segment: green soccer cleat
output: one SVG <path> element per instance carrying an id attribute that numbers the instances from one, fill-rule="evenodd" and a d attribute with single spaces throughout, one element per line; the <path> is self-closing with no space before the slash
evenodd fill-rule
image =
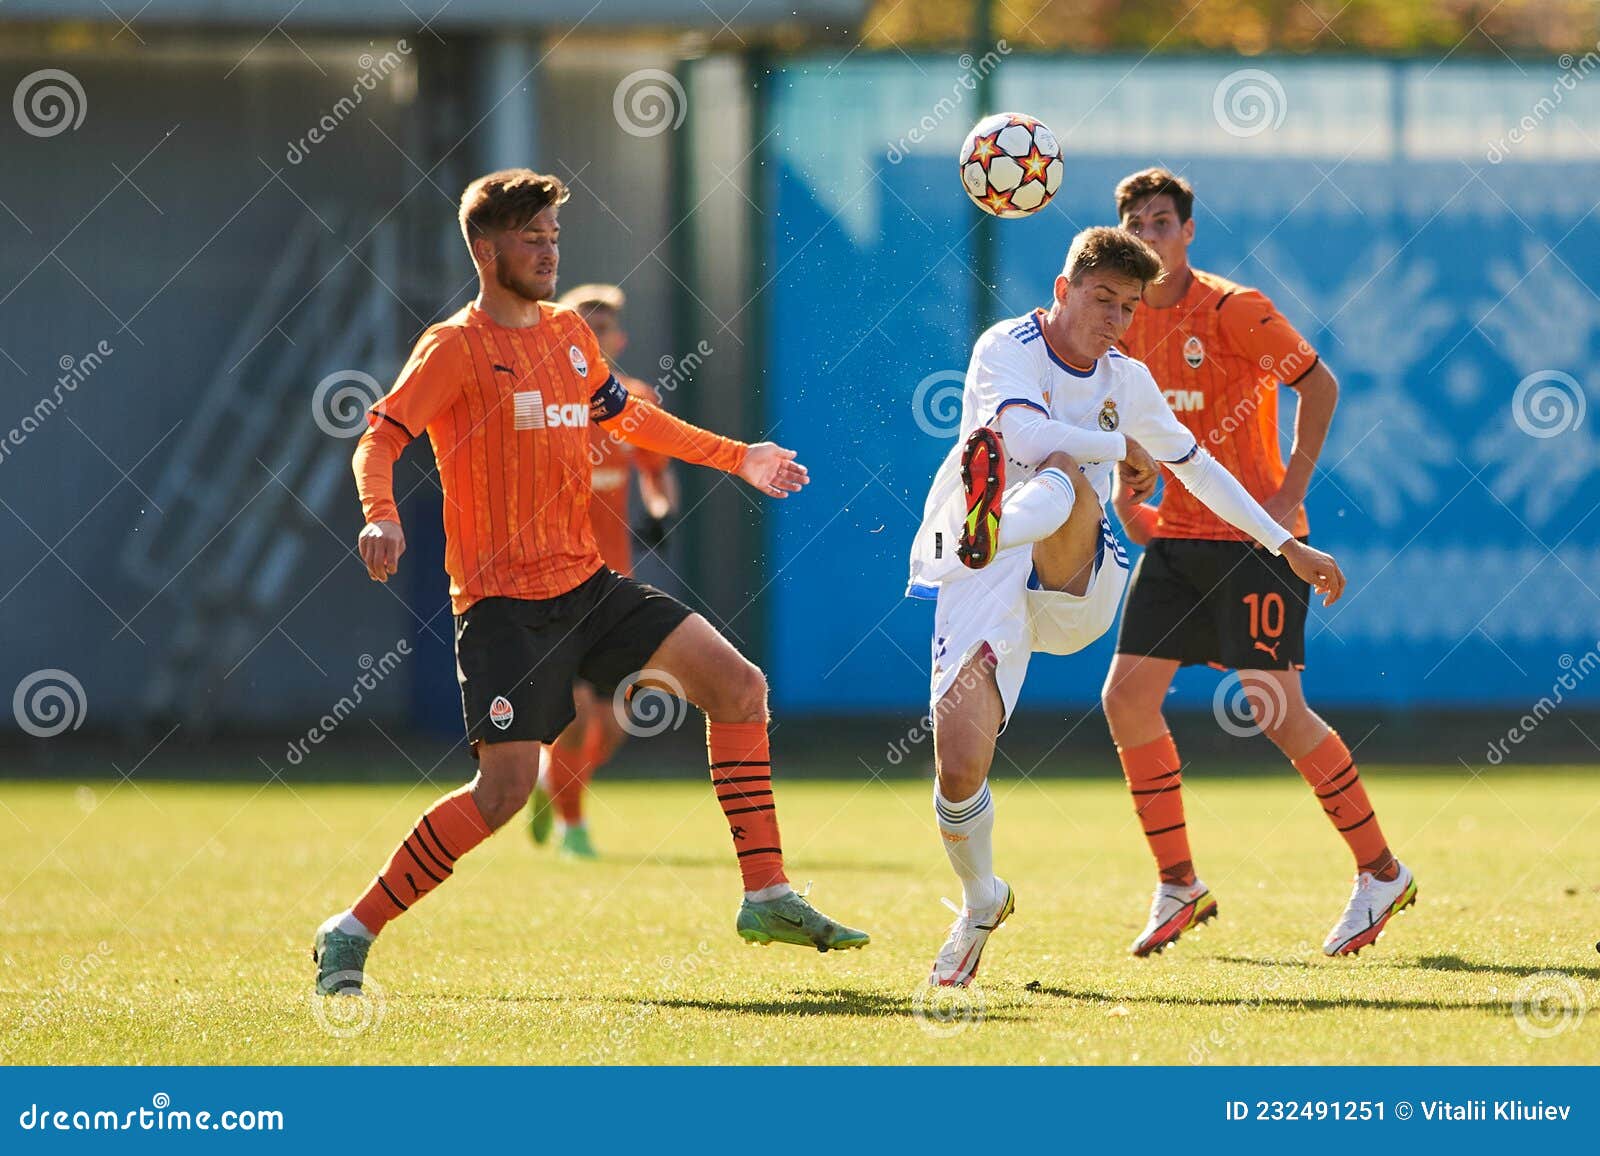
<path id="1" fill-rule="evenodd" d="M 593 846 L 586 826 L 573 826 L 564 829 L 561 841 L 560 852 L 563 857 L 586 860 L 596 860 L 599 856 Z"/>
<path id="2" fill-rule="evenodd" d="M 792 892 L 778 898 L 763 902 L 744 900 L 739 910 L 736 925 L 738 933 L 746 942 L 765 945 L 775 942 L 814 947 L 821 952 L 865 947 L 871 940 L 867 933 L 843 925 L 825 916 L 810 905 L 802 895 Z"/>
<path id="3" fill-rule="evenodd" d="M 552 831 L 554 815 L 552 798 L 540 783 L 536 785 L 532 793 L 529 811 L 529 828 L 532 839 L 538 846 L 547 843 Z"/>
<path id="4" fill-rule="evenodd" d="M 336 915 L 327 920 L 317 931 L 311 956 L 318 967 L 316 985 L 319 994 L 358 996 L 362 995 L 365 961 L 374 940 L 340 931 L 336 925 L 340 917 Z"/>

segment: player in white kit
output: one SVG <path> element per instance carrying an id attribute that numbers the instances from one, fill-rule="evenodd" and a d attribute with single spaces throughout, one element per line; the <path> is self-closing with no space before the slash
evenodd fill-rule
<path id="1" fill-rule="evenodd" d="M 1118 473 L 1136 495 L 1148 495 L 1157 483 L 1159 460 L 1201 502 L 1284 560 L 1331 603 L 1343 592 L 1344 578 L 1333 558 L 1292 538 L 1175 418 L 1146 367 L 1113 349 L 1134 315 L 1145 285 L 1161 277 L 1160 259 L 1142 240 L 1122 229 L 1095 227 L 1074 237 L 1050 307 L 995 324 L 977 340 L 967 371 L 960 438 L 935 475 L 911 556 L 909 596 L 936 599 L 931 695 L 936 767 L 935 809 L 946 852 L 963 888 L 963 906 L 931 969 L 930 984 L 966 986 L 976 974 L 987 938 L 1015 909 L 1011 887 L 992 872 L 994 808 L 986 782 L 997 737 L 1014 709 L 1033 650 L 1069 655 L 1090 645 L 1111 627 L 1127 581 L 1129 561 L 1104 516 Z"/>

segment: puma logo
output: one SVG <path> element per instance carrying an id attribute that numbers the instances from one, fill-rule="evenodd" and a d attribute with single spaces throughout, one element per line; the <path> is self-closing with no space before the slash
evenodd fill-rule
<path id="1" fill-rule="evenodd" d="M 968 837 L 961 834 L 950 832 L 941 832 L 943 838 L 948 842 L 952 844 L 959 844 L 968 841 Z"/>
<path id="2" fill-rule="evenodd" d="M 734 826 L 730 829 L 733 840 L 741 841 L 745 838 L 746 832 L 744 827 L 740 826 Z"/>
<path id="3" fill-rule="evenodd" d="M 1254 641 L 1254 648 L 1262 651 L 1268 653 L 1275 662 L 1279 660 L 1277 651 L 1282 641 L 1269 645 L 1258 640 Z"/>
<path id="4" fill-rule="evenodd" d="M 513 368 L 497 363 L 492 363 L 492 369 L 495 371 L 515 375 L 515 371 Z"/>
<path id="5" fill-rule="evenodd" d="M 407 872 L 405 877 L 413 892 L 413 897 L 419 897 L 423 894 L 418 887 L 416 882 L 411 873 Z"/>

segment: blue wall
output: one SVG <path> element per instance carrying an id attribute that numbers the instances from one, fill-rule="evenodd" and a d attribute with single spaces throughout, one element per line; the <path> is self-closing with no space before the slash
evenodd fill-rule
<path id="1" fill-rule="evenodd" d="M 994 227 L 999 287 L 989 294 L 971 269 L 977 213 L 960 190 L 953 155 L 979 111 L 955 58 L 847 60 L 799 60 L 773 76 L 765 225 L 769 268 L 766 359 L 773 437 L 800 450 L 815 479 L 802 498 L 773 507 L 770 663 L 777 706 L 800 713 L 925 708 L 930 605 L 904 600 L 905 554 L 932 471 L 952 441 L 923 430 L 953 427 L 953 416 L 912 400 L 931 373 L 960 373 L 982 322 L 1044 304 L 1072 232 L 1113 218 L 1110 189 L 1126 172 L 1157 162 L 1182 171 L 1198 188 L 1195 264 L 1263 289 L 1319 350 L 1344 385 L 1342 402 L 1309 504 L 1314 540 L 1339 554 L 1353 586 L 1341 605 L 1312 614 L 1308 690 L 1320 703 L 1374 705 L 1529 704 L 1600 640 L 1600 525 L 1592 483 L 1600 463 L 1593 418 L 1581 418 L 1600 385 L 1591 363 L 1600 347 L 1600 155 L 1580 127 L 1600 123 L 1600 93 L 1565 92 L 1554 68 L 1278 61 L 1152 62 L 1007 58 L 997 68 L 995 106 L 1039 114 L 1063 139 L 1069 162 L 1063 193 L 1039 216 Z M 1105 642 L 1078 657 L 1035 659 L 1024 707 L 1080 706 L 1094 702 L 1111 650 Z M 1208 703 L 1216 675 L 1195 670 L 1180 677 L 1175 702 Z M 1529 374 L 1570 374 L 1542 418 Z M 1253 87 L 1258 126 L 1219 101 Z M 1600 679 L 1563 692 L 1568 699 L 1600 700 Z M 1535 126 L 1514 142 L 1505 133 L 1526 115 Z"/>

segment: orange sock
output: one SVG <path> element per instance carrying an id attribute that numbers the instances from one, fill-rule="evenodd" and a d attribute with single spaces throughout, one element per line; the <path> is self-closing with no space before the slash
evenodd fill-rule
<path id="1" fill-rule="evenodd" d="M 587 764 L 587 743 L 573 746 L 554 744 L 548 745 L 548 763 L 546 767 L 546 780 L 554 809 L 564 824 L 574 826 L 583 822 L 582 801 L 591 768 Z"/>
<path id="2" fill-rule="evenodd" d="M 374 934 L 451 876 L 456 860 L 492 834 L 473 799 L 470 784 L 436 801 L 423 815 L 352 910 L 353 915 Z"/>
<path id="3" fill-rule="evenodd" d="M 1324 810 L 1351 850 L 1359 867 L 1364 870 L 1382 870 L 1391 860 L 1386 842 L 1369 801 L 1352 756 L 1338 734 L 1331 729 L 1323 741 L 1309 753 L 1293 761 L 1295 768 L 1313 788 Z"/>
<path id="4" fill-rule="evenodd" d="M 1187 873 L 1191 859 L 1181 795 L 1181 762 L 1173 739 L 1169 733 L 1139 746 L 1118 750 L 1125 777 L 1129 785 L 1141 826 L 1164 879 L 1180 868 Z"/>
<path id="5" fill-rule="evenodd" d="M 766 722 L 722 723 L 708 721 L 707 729 L 711 776 L 716 794 L 729 824 L 746 891 L 755 891 L 785 882 L 781 844 L 772 791 L 768 734 Z"/>

